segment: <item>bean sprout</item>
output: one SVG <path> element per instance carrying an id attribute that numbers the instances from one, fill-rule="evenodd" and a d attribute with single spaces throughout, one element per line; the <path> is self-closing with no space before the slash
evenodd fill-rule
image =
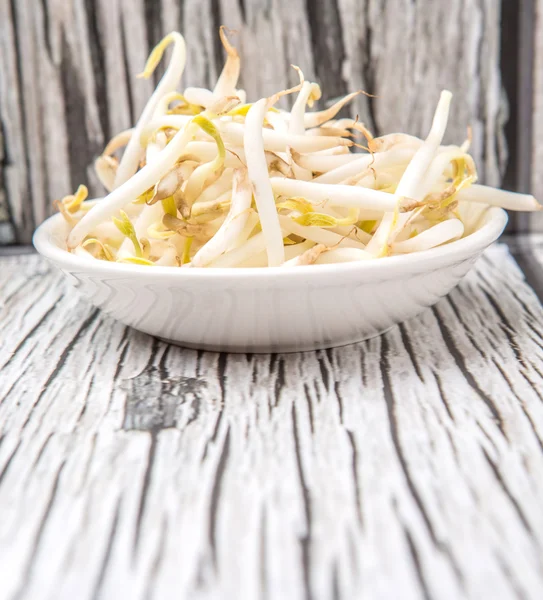
<path id="1" fill-rule="evenodd" d="M 240 72 L 240 59 L 237 51 L 230 43 L 226 35 L 226 28 L 221 25 L 220 32 L 220 38 L 226 53 L 227 57 L 224 67 L 216 83 L 213 93 L 215 99 L 219 99 L 224 97 L 236 95 L 236 86 Z"/>
<path id="2" fill-rule="evenodd" d="M 174 43 L 174 50 L 170 64 L 158 86 L 145 107 L 126 148 L 116 174 L 115 187 L 122 185 L 136 172 L 141 149 L 139 143 L 139 134 L 151 118 L 160 100 L 167 94 L 176 89 L 185 67 L 186 57 L 186 50 L 184 38 L 177 32 L 172 32 L 157 45 L 151 54 L 143 72 L 141 73 L 141 77 L 147 78 L 151 76 L 160 60 L 165 49 L 170 43 Z"/>
<path id="3" fill-rule="evenodd" d="M 309 110 L 321 94 L 319 85 L 305 80 L 299 68 L 300 84 L 247 104 L 244 91 L 237 88 L 240 71 L 240 57 L 221 26 L 220 33 L 226 56 L 224 67 L 213 89 L 194 87 L 178 90 L 186 59 L 184 38 L 177 31 L 167 35 L 152 51 L 142 76 L 150 77 L 168 45 L 174 44 L 169 66 L 134 127 L 116 134 L 95 162 L 96 174 L 108 193 L 104 198 L 88 200 L 86 186 L 80 186 L 76 193 L 54 203 L 68 224 L 67 249 L 84 260 L 97 260 L 142 266 L 246 268 L 313 265 L 372 260 L 428 250 L 472 234 L 487 206 L 498 206 L 511 210 L 534 211 L 542 209 L 534 196 L 504 191 L 478 184 L 475 164 L 470 154 L 471 129 L 462 145 L 442 145 L 452 94 L 442 91 L 427 139 L 399 132 L 376 137 L 357 119 L 336 117 L 341 109 L 363 91 L 352 92 L 324 110 Z M 274 107 L 282 95 L 298 92 L 290 112 Z M 353 137 L 363 135 L 366 153 L 353 154 Z M 475 204 L 477 210 L 465 210 Z"/>
<path id="4" fill-rule="evenodd" d="M 234 178 L 232 192 L 232 200 L 229 212 L 216 234 L 202 246 L 194 256 L 192 260 L 192 266 L 204 266 L 210 263 L 214 259 L 224 253 L 234 244 L 236 239 L 242 231 L 245 226 L 249 214 L 252 197 L 252 190 L 246 169 L 241 169 L 236 171 Z"/>

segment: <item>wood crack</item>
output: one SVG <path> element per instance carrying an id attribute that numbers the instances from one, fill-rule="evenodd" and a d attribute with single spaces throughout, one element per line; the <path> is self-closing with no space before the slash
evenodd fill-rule
<path id="1" fill-rule="evenodd" d="M 80 78 L 80 74 L 67 38 L 66 33 L 63 29 L 61 36 L 60 81 L 62 88 L 64 108 L 66 116 L 66 129 L 72 134 L 67 137 L 67 151 L 70 190 L 76 190 L 79 184 L 88 182 L 87 171 L 88 164 L 91 160 L 92 152 L 99 152 L 94 142 L 89 136 L 87 128 L 86 99 Z M 44 152 L 44 164 L 42 169 L 45 177 L 49 177 L 49 171 L 46 165 Z M 44 193 L 47 197 L 50 192 L 46 184 Z"/>
<path id="2" fill-rule="evenodd" d="M 107 96 L 108 98 L 108 86 L 106 74 L 106 64 L 103 46 L 104 40 L 101 34 L 101 28 L 98 22 L 98 17 L 99 7 L 96 6 L 95 0 L 84 0 L 84 11 L 88 25 L 89 47 L 93 76 L 94 80 L 95 100 L 97 107 L 97 113 L 100 124 L 102 136 L 101 142 L 103 143 L 103 139 L 110 139 L 112 133 L 108 117 Z"/>
<path id="3" fill-rule="evenodd" d="M 26 335 L 22 338 L 11 352 L 9 358 L 4 364 L 0 366 L 1 369 L 5 369 L 11 362 L 15 358 L 18 353 L 24 346 L 28 340 L 32 338 L 37 331 L 39 331 L 40 327 L 46 322 L 51 314 L 55 311 L 57 307 L 57 303 L 61 301 L 64 295 L 61 295 L 42 316 Z"/>
<path id="4" fill-rule="evenodd" d="M 46 51 L 49 58 L 51 62 L 54 62 L 53 58 L 53 54 L 51 41 L 50 28 L 50 24 L 49 13 L 46 0 L 39 0 L 41 5 L 41 10 L 43 18 L 43 22 L 44 42 Z"/>
<path id="5" fill-rule="evenodd" d="M 127 95 L 127 100 L 128 106 L 127 106 L 130 123 L 135 123 L 137 118 L 135 110 L 132 87 L 131 86 L 131 71 L 128 59 L 127 36 L 126 27 L 123 20 L 121 20 L 120 34 L 122 49 L 122 53 L 123 67 L 125 79 L 125 87 Z"/>
<path id="6" fill-rule="evenodd" d="M 295 452 L 296 462 L 304 510 L 306 532 L 299 537 L 302 557 L 302 573 L 304 588 L 304 596 L 305 600 L 312 600 L 312 594 L 310 576 L 311 554 L 312 522 L 312 515 L 311 502 L 302 464 L 296 410 L 293 402 L 291 411 L 292 417 L 292 426 Z"/>
<path id="7" fill-rule="evenodd" d="M 14 458 L 17 452 L 21 445 L 21 440 L 19 440 L 10 454 L 5 462 L 3 466 L 0 470 L 0 486 L 4 478 L 8 472 Z M 4 435 L 1 439 L 4 440 Z"/>
<path id="8" fill-rule="evenodd" d="M 82 335 L 101 315 L 98 309 L 94 308 L 90 312 L 89 316 L 85 319 L 72 338 L 67 344 L 60 356 L 53 370 L 43 384 L 41 390 L 31 408 L 26 419 L 22 425 L 21 429 L 25 429 L 25 428 L 32 416 L 33 412 L 39 404 L 44 395 L 48 392 L 49 387 L 59 375 L 74 346 L 79 340 Z"/>
<path id="9" fill-rule="evenodd" d="M 65 465 L 65 460 L 60 465 L 56 473 L 48 500 L 35 536 L 33 541 L 31 550 L 25 567 L 21 585 L 13 597 L 13 600 L 20 600 L 24 597 L 24 593 L 30 579 L 32 568 L 39 550 L 40 544 L 52 509 L 58 492 L 60 478 Z"/>
<path id="10" fill-rule="evenodd" d="M 402 343 L 410 359 L 415 371 L 421 382 L 425 383 L 425 379 L 422 371 L 416 356 L 413 345 L 407 332 L 405 323 L 399 324 L 399 329 Z"/>
<path id="11" fill-rule="evenodd" d="M 543 453 L 543 442 L 532 418 L 528 412 L 522 397 L 518 395 L 515 391 L 510 377 L 501 365 L 495 360 L 492 361 L 496 368 L 501 374 L 504 380 L 507 381 L 512 393 L 518 402 L 518 406 L 522 411 L 528 422 L 532 430 L 536 441 Z M 519 370 L 520 375 L 522 376 L 530 387 L 533 387 L 533 381 L 532 383 L 525 373 Z"/>
<path id="12" fill-rule="evenodd" d="M 141 536 L 141 529 L 147 503 L 149 491 L 155 459 L 158 440 L 158 431 L 149 431 L 150 439 L 149 447 L 140 495 L 140 499 L 138 509 L 134 534 L 133 555 L 134 561 L 138 550 Z"/>
<path id="13" fill-rule="evenodd" d="M 389 355 L 390 349 L 386 334 L 382 336 L 382 351 L 381 370 L 383 382 L 383 391 L 387 410 L 391 439 L 393 443 L 400 466 L 405 477 L 406 483 L 412 497 L 418 509 L 427 530 L 436 549 L 446 556 L 459 582 L 463 585 L 463 580 L 461 570 L 447 545 L 438 539 L 424 503 L 413 480 L 405 457 L 402 448 L 399 436 L 399 428 L 395 410 L 396 405 L 390 377 L 390 371 L 391 367 Z"/>
<path id="14" fill-rule="evenodd" d="M 246 9 L 245 0 L 237 0 L 238 5 L 240 12 L 243 23 L 247 23 Z"/>
<path id="15" fill-rule="evenodd" d="M 122 369 L 123 368 L 125 359 L 130 346 L 130 345 L 127 339 L 128 331 L 127 327 L 123 333 L 122 338 L 117 347 L 117 350 L 119 350 L 122 344 L 122 348 L 113 377 L 113 380 L 116 381 L 117 380 Z"/>
<path id="16" fill-rule="evenodd" d="M 310 391 L 308 383 L 304 383 L 304 394 L 306 402 L 308 414 L 308 418 L 311 435 L 314 435 L 315 432 L 314 425 L 313 411 Z"/>
<path id="17" fill-rule="evenodd" d="M 523 526 L 533 539 L 533 530 L 526 516 L 520 506 L 517 500 L 516 500 L 507 486 L 503 478 L 501 473 L 496 464 L 492 459 L 485 448 L 482 448 L 482 452 L 494 475 L 496 480 L 497 481 L 518 517 Z"/>
<path id="18" fill-rule="evenodd" d="M 14 221 L 15 231 L 16 243 L 23 243 L 30 240 L 32 232 L 35 226 L 33 209 L 24 210 L 24 207 L 32 207 L 32 203 L 30 200 L 34 192 L 32 183 L 29 150 L 24 143 L 23 146 L 24 173 L 26 186 L 21 195 L 18 199 L 21 204 L 20 209 L 21 213 L 20 222 Z M 20 47 L 19 19 L 17 13 L 17 5 L 16 0 L 9 0 L 12 31 L 16 47 Z M 20 113 L 21 135 L 21 140 L 28 140 L 28 135 L 27 112 L 28 108 L 25 94 L 20 94 L 20 104 L 19 109 Z M 20 52 L 16 51 L 16 81 L 11 83 L 20 90 L 24 81 L 22 64 L 23 60 Z M 11 211 L 15 214 L 18 212 L 13 204 L 14 199 L 7 197 L 8 203 L 11 207 Z M 5 143 L 8 150 L 5 154 L 10 164 L 9 140 L 6 135 L 4 144 Z"/>
<path id="19" fill-rule="evenodd" d="M 362 509 L 362 503 L 360 489 L 360 482 L 358 474 L 358 452 L 353 432 L 347 429 L 346 433 L 350 444 L 352 455 L 351 467 L 353 479 L 355 502 L 355 506 L 358 524 L 362 530 L 364 527 L 364 523 Z"/>
<path id="20" fill-rule="evenodd" d="M 278 358 L 277 365 L 276 377 L 275 388 L 275 396 L 274 407 L 277 407 L 279 404 L 281 395 L 281 391 L 285 388 L 285 358 Z"/>
<path id="21" fill-rule="evenodd" d="M 152 567 L 146 589 L 143 596 L 147 600 L 151 600 L 153 593 L 153 586 L 164 558 L 166 543 L 167 539 L 168 519 L 165 513 L 162 518 L 159 540 L 157 546 L 157 551 L 152 563 Z"/>
<path id="22" fill-rule="evenodd" d="M 101 562 L 99 571 L 92 596 L 93 600 L 100 600 L 101 596 L 101 592 L 107 571 L 110 565 L 110 561 L 119 523 L 120 511 L 122 503 L 122 496 L 118 498 L 111 526 L 107 540 L 107 543 L 103 557 Z"/>
<path id="23" fill-rule="evenodd" d="M 144 0 L 144 13 L 147 32 L 147 37 L 148 45 L 150 49 L 156 46 L 159 42 L 162 36 L 161 27 L 161 10 L 160 3 L 155 0 Z M 153 80 L 156 81 L 156 75 Z"/>
<path id="24" fill-rule="evenodd" d="M 488 408 L 498 427 L 505 439 L 509 441 L 505 427 L 504 421 L 502 416 L 498 410 L 492 398 L 484 392 L 468 369 L 465 358 L 457 348 L 455 344 L 451 338 L 449 330 L 434 306 L 431 310 L 434 314 L 443 339 L 449 352 L 452 356 L 455 362 L 459 368 L 464 378 L 469 385 Z M 452 305 L 452 303 L 449 298 L 449 304 Z"/>
<path id="25" fill-rule="evenodd" d="M 432 600 L 432 595 L 431 595 L 423 573 L 420 557 L 411 534 L 407 527 L 403 526 L 403 530 L 416 573 L 418 581 L 422 591 L 425 600 Z"/>
<path id="26" fill-rule="evenodd" d="M 370 2 L 366 1 L 364 5 L 364 31 L 363 38 L 365 41 L 365 50 L 362 68 L 363 79 L 369 93 L 374 95 L 376 91 L 376 76 L 373 64 L 372 52 L 373 32 L 370 19 Z M 377 122 L 374 98 L 371 94 L 366 99 L 368 109 L 368 113 L 370 122 L 368 126 L 375 136 L 380 135 L 379 127 Z"/>
<path id="27" fill-rule="evenodd" d="M 214 478 L 211 496 L 209 515 L 209 541 L 213 566 L 216 572 L 218 570 L 217 553 L 217 539 L 216 528 L 218 516 L 218 510 L 223 481 L 230 450 L 230 427 L 228 427 L 225 434 L 224 441 Z"/>
<path id="28" fill-rule="evenodd" d="M 212 435 L 206 442 L 201 460 L 202 463 L 206 460 L 208 451 L 211 444 L 215 443 L 219 432 L 222 421 L 226 396 L 226 383 L 227 353 L 220 353 L 218 356 L 218 362 L 217 366 L 218 374 L 218 379 L 221 395 L 220 402 L 219 402 L 217 415 Z"/>
<path id="29" fill-rule="evenodd" d="M 265 506 L 263 506 L 261 514 L 260 525 L 259 548 L 259 570 L 260 584 L 263 600 L 268 600 L 268 584 L 267 561 L 267 533 L 266 510 Z"/>

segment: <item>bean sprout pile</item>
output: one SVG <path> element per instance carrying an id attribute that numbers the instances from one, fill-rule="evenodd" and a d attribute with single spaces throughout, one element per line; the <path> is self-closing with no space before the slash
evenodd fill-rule
<path id="1" fill-rule="evenodd" d="M 426 140 L 399 132 L 376 137 L 357 119 L 336 117 L 342 108 L 362 91 L 349 94 L 324 110 L 308 111 L 322 94 L 317 83 L 306 81 L 298 66 L 299 85 L 247 104 L 245 91 L 237 88 L 241 61 L 223 26 L 219 33 L 226 53 L 226 62 L 213 90 L 191 87 L 177 91 L 186 63 L 185 39 L 178 32 L 170 33 L 154 48 L 140 77 L 151 77 L 167 46 L 173 46 L 169 65 L 134 128 L 115 135 L 95 163 L 96 173 L 108 193 L 104 198 L 89 200 L 86 186 L 55 203 L 69 225 L 67 247 L 70 252 L 88 259 L 152 266 L 205 267 L 276 267 L 359 261 L 422 251 L 462 238 L 466 230 L 459 205 L 471 203 L 528 211 L 541 209 L 533 196 L 508 192 L 477 184 L 476 167 L 469 151 L 470 137 L 461 145 L 442 145 L 452 94 L 443 90 Z M 277 109 L 276 103 L 284 95 L 296 95 L 291 111 Z M 360 146 L 365 152 L 352 152 Z"/>

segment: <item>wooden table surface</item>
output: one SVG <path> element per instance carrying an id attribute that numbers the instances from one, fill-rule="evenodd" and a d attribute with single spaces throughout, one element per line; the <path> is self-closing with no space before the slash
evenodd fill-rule
<path id="1" fill-rule="evenodd" d="M 38 256 L 18 254 L 0 257 L 0 598 L 12 600 L 161 599 L 305 600 L 346 599 L 539 599 L 543 597 L 543 312 L 536 291 L 541 293 L 538 261 L 543 255 L 543 238 L 529 238 L 515 246 L 512 256 L 506 244 L 492 247 L 455 291 L 423 314 L 376 339 L 334 350 L 282 355 L 230 355 L 184 350 L 122 326 L 91 306 Z"/>

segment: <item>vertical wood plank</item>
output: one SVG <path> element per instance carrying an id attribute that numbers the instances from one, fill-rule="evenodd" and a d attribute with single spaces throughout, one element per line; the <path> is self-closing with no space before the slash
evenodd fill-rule
<path id="1" fill-rule="evenodd" d="M 333 0 L 318 9 L 304 0 L 160 0 L 76 0 L 66 3 L 58 0 L 0 0 L 0 119 L 3 125 L 6 152 L 3 167 L 3 183 L 20 242 L 29 242 L 33 230 L 51 211 L 51 201 L 73 190 L 81 181 L 88 184 L 92 194 L 103 193 L 90 166 L 110 136 L 133 123 L 151 92 L 152 83 L 136 79 L 151 46 L 172 28 L 183 31 L 190 54 L 183 85 L 211 86 L 223 63 L 217 32 L 220 23 L 238 31 L 236 42 L 242 56 L 242 81 L 250 100 L 286 87 L 297 79 L 289 64 L 299 64 L 308 78 L 315 78 L 324 85 L 324 101 L 360 87 L 378 95 L 374 100 L 360 96 L 350 110 L 379 133 L 401 130 L 420 135 L 426 134 L 440 89 L 446 86 L 456 94 L 448 140 L 462 141 L 468 124 L 473 125 L 475 155 L 483 182 L 499 184 L 506 159 L 503 131 L 506 116 L 499 71 L 500 3 L 493 0 L 455 0 L 445 3 L 398 0 Z"/>
<path id="2" fill-rule="evenodd" d="M 517 169 L 517 191 L 529 193 L 531 188 L 532 168 L 533 123 L 534 119 L 534 77 L 539 76 L 534 69 L 535 63 L 535 29 L 534 16 L 536 16 L 536 0 L 520 0 L 519 5 L 519 47 L 518 51 L 519 57 L 519 70 L 518 93 L 519 99 L 517 123 L 517 135 L 518 143 L 517 154 L 514 158 Z"/>
<path id="3" fill-rule="evenodd" d="M 532 174 L 534 103 L 534 80 L 536 0 L 521 0 L 517 2 L 508 2 L 503 4 L 501 31 L 502 35 L 501 52 L 501 70 L 509 105 L 509 117 L 505 130 L 510 157 L 504 174 L 503 188 L 528 194 L 532 188 Z M 511 214 L 507 230 L 513 233 L 527 232 L 538 217 L 532 213 L 523 213 L 515 212 Z"/>
<path id="4" fill-rule="evenodd" d="M 4 180 L 4 162 L 5 160 L 2 125 L 0 120 L 0 245 L 5 245 L 13 243 L 14 239 L 14 232 L 10 220 L 9 209 L 6 198 Z"/>
<path id="5" fill-rule="evenodd" d="M 535 38 L 534 77 L 534 84 L 533 107 L 534 111 L 532 124 L 533 130 L 533 155 L 531 179 L 532 190 L 541 203 L 543 200 L 543 170 L 541 166 L 543 163 L 543 0 L 536 0 Z M 531 216 L 530 229 L 534 231 L 543 231 L 543 214 L 538 214 Z"/>

